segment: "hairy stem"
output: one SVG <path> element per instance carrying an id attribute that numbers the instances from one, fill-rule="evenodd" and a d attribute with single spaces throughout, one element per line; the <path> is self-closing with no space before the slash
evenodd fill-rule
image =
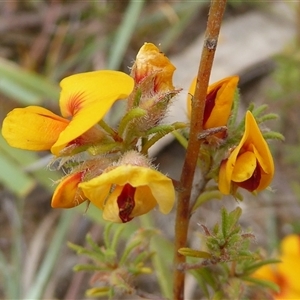
<path id="1" fill-rule="evenodd" d="M 210 8 L 201 59 L 197 76 L 197 83 L 192 104 L 191 123 L 189 140 L 181 176 L 181 182 L 182 188 L 178 196 L 178 201 L 175 225 L 175 236 L 174 279 L 174 299 L 178 300 L 182 300 L 184 296 L 184 274 L 182 267 L 185 262 L 185 256 L 178 253 L 178 249 L 186 246 L 190 213 L 190 198 L 195 170 L 197 162 L 199 150 L 202 142 L 198 137 L 203 130 L 203 115 L 208 84 L 216 48 L 223 15 L 226 7 L 226 0 L 212 0 Z"/>

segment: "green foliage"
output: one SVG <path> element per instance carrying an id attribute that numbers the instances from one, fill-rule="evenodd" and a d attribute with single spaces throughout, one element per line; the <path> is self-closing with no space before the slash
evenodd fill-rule
<path id="1" fill-rule="evenodd" d="M 212 260 L 218 262 L 239 261 L 245 259 L 254 259 L 256 256 L 249 251 L 249 239 L 254 237 L 250 234 L 244 234 L 238 222 L 242 212 L 242 210 L 238 207 L 229 214 L 224 207 L 221 212 L 222 217 L 221 224 L 216 224 L 213 229 L 213 233 L 209 233 L 206 229 L 206 245 L 209 251 L 212 256 Z"/>
<path id="2" fill-rule="evenodd" d="M 116 295 L 121 296 L 125 294 L 131 294 L 135 293 L 134 280 L 138 275 L 151 273 L 153 271 L 146 264 L 154 253 L 150 251 L 149 244 L 151 237 L 158 232 L 152 229 L 140 229 L 132 233 L 124 247 L 123 233 L 125 226 L 124 224 L 118 225 L 111 223 L 106 225 L 103 236 L 103 245 L 99 246 L 90 235 L 85 236 L 88 247 L 83 247 L 72 243 L 68 243 L 69 247 L 81 255 L 85 256 L 93 261 L 89 264 L 79 264 L 74 267 L 74 271 L 90 271 L 94 272 L 91 282 L 95 286 L 85 292 L 87 296 L 107 297 L 110 299 Z M 101 287 L 97 287 L 100 283 Z M 120 254 L 120 249 L 123 249 Z"/>
<path id="3" fill-rule="evenodd" d="M 256 252 L 252 252 L 250 248 L 250 241 L 254 239 L 253 233 L 244 233 L 239 223 L 242 212 L 241 208 L 238 207 L 229 213 L 224 207 L 221 211 L 221 223 L 216 223 L 211 232 L 206 226 L 202 225 L 205 235 L 203 242 L 205 245 L 205 251 L 186 248 L 179 249 L 181 254 L 192 258 L 190 263 L 186 264 L 185 268 L 193 274 L 197 281 L 201 290 L 207 299 L 235 299 L 241 297 L 241 290 L 251 290 L 251 288 L 270 288 L 275 291 L 279 291 L 277 285 L 271 282 L 252 277 L 252 274 L 261 267 L 268 264 L 278 263 L 280 261 L 273 259 L 261 260 L 260 255 Z"/>

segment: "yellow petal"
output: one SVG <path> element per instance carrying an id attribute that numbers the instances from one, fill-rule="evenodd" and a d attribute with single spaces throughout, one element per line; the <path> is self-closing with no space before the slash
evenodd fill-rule
<path id="1" fill-rule="evenodd" d="M 283 255 L 294 256 L 299 257 L 299 261 L 300 259 L 300 235 L 296 234 L 291 234 L 287 236 L 281 241 L 281 251 Z"/>
<path id="2" fill-rule="evenodd" d="M 238 146 L 233 150 L 229 156 L 225 166 L 225 171 L 220 168 L 220 172 L 219 176 L 223 176 L 219 180 L 219 188 L 222 193 L 226 194 L 228 191 L 228 181 L 232 181 L 233 171 L 237 162 L 236 161 L 239 154 L 244 152 L 251 151 L 253 152 L 261 168 L 261 178 L 258 186 L 256 190 L 260 191 L 268 187 L 272 180 L 274 175 L 274 164 L 272 156 L 269 149 L 268 145 L 264 139 L 260 130 L 251 112 L 247 110 L 245 121 L 245 131 L 241 140 Z"/>
<path id="3" fill-rule="evenodd" d="M 134 84 L 133 79 L 128 75 L 118 71 L 102 70 L 100 71 L 90 72 L 72 75 L 62 80 L 60 84 L 62 88 L 60 98 L 60 104 L 61 112 L 64 117 L 73 117 L 68 127 L 62 132 L 57 141 L 50 151 L 56 155 L 69 143 L 74 140 L 92 127 L 100 121 L 108 111 L 114 103 L 117 100 L 126 98 L 132 91 Z"/>
<path id="4" fill-rule="evenodd" d="M 231 182 L 231 177 L 228 177 L 226 171 L 227 173 L 227 167 L 228 161 L 227 159 L 223 161 L 222 160 L 221 166 L 220 164 L 218 183 L 218 187 L 221 193 L 225 195 L 226 195 L 230 194 Z"/>
<path id="5" fill-rule="evenodd" d="M 152 195 L 151 190 L 146 186 L 137 187 L 134 196 L 134 207 L 129 217 L 129 218 L 133 218 L 144 214 L 148 212 L 154 208 L 157 204 L 156 199 Z M 103 214 L 103 219 L 114 222 L 118 223 L 122 222 L 122 221 L 119 215 L 120 209 L 116 200 L 120 195 L 122 191 L 123 187 L 118 185 L 110 195 L 105 203 Z"/>
<path id="6" fill-rule="evenodd" d="M 59 184 L 55 190 L 55 191 L 52 198 L 51 206 L 54 208 L 71 208 L 77 206 L 86 200 L 85 196 L 82 192 L 78 187 L 78 185 L 81 181 L 83 176 L 83 172 L 78 172 L 73 174 L 72 174 L 65 177 Z"/>
<path id="7" fill-rule="evenodd" d="M 44 108 L 36 106 L 30 106 L 25 108 L 17 108 L 11 111 L 3 121 L 2 131 L 2 135 L 11 146 L 18 148 L 30 150 L 49 150 L 57 140 L 60 134 L 68 125 L 69 121 L 59 116 Z"/>
<path id="8" fill-rule="evenodd" d="M 195 92 L 197 80 L 197 77 L 195 77 L 192 82 L 189 88 L 187 99 L 187 113 L 189 120 L 191 117 L 192 101 L 192 100 Z"/>
<path id="9" fill-rule="evenodd" d="M 265 265 L 261 267 L 258 270 L 253 273 L 251 277 L 257 278 L 258 279 L 267 280 L 278 284 L 277 268 L 277 265 Z"/>
<path id="10" fill-rule="evenodd" d="M 274 174 L 274 164 L 272 155 L 270 151 L 267 143 L 263 137 L 261 132 L 257 124 L 255 119 L 250 111 L 247 111 L 246 116 L 246 120 L 245 135 L 246 139 L 244 141 L 244 148 L 251 147 L 251 143 L 255 146 L 253 150 L 260 166 L 262 170 L 261 178 L 260 183 L 257 189 L 257 191 L 263 190 L 269 186 L 273 178 Z"/>
<path id="11" fill-rule="evenodd" d="M 278 265 L 278 272 L 285 282 L 287 286 L 285 287 L 286 297 L 289 293 L 291 295 L 297 293 L 298 297 L 300 297 L 299 271 L 300 269 L 300 236 L 295 234 L 286 236 L 281 243 L 281 254 L 280 258 L 283 263 Z"/>
<path id="12" fill-rule="evenodd" d="M 204 119 L 204 128 L 206 129 L 221 126 L 226 126 L 230 115 L 235 93 L 239 79 L 239 76 L 232 76 L 223 79 L 213 84 L 208 87 L 207 96 Z M 208 103 L 209 98 L 211 93 L 215 93 L 213 92 L 217 91 L 216 95 L 213 95 L 214 99 L 214 103 Z"/>
<path id="13" fill-rule="evenodd" d="M 206 105 L 204 113 L 204 128 L 206 129 L 220 126 L 224 126 L 227 124 L 234 98 L 234 94 L 239 80 L 239 76 L 230 76 L 212 84 L 208 87 L 206 101 Z M 187 108 L 188 116 L 191 117 L 191 112 L 192 98 L 195 92 L 197 80 L 197 78 L 194 78 L 190 86 L 188 95 L 187 100 Z"/>
<path id="14" fill-rule="evenodd" d="M 273 295 L 275 300 L 285 300 L 289 299 L 292 300 L 296 299 L 300 299 L 299 271 L 300 267 L 300 239 L 299 235 L 294 234 L 286 236 L 282 241 L 281 244 L 281 254 L 279 258 L 282 262 L 274 265 L 267 265 L 260 268 L 253 274 L 253 277 L 257 278 L 271 281 L 279 285 L 280 289 L 280 294 L 274 293 Z"/>
<path id="15" fill-rule="evenodd" d="M 230 194 L 231 187 L 232 175 L 236 162 L 236 160 L 242 146 L 244 145 L 242 143 L 243 137 L 239 145 L 232 151 L 227 160 L 223 161 L 220 168 L 219 175 L 219 180 L 218 184 L 220 192 L 225 195 Z"/>
<path id="16" fill-rule="evenodd" d="M 151 189 L 147 186 L 141 186 L 136 189 L 135 196 L 135 206 L 130 216 L 131 217 L 136 217 L 144 214 L 150 211 L 157 205 L 157 201 L 156 200 L 152 194 Z M 146 197 L 147 201 L 144 201 Z"/>
<path id="17" fill-rule="evenodd" d="M 133 66 L 132 70 L 132 74 L 134 78 L 136 83 L 138 83 L 146 77 L 155 74 L 155 78 L 156 90 L 174 90 L 174 87 L 172 81 L 173 74 L 176 68 L 172 64 L 168 58 L 152 43 L 145 43 L 141 48 L 136 56 L 136 60 Z"/>
<path id="18" fill-rule="evenodd" d="M 98 207 L 103 208 L 104 202 L 110 191 L 112 185 L 116 185 L 123 186 L 128 183 L 133 187 L 147 186 L 153 195 L 149 195 L 149 199 L 153 196 L 159 206 L 160 211 L 166 214 L 170 212 L 174 204 L 175 198 L 175 191 L 171 180 L 160 172 L 149 168 L 129 165 L 122 165 L 95 178 L 87 182 L 82 182 L 79 186 L 83 191 L 87 198 Z M 147 195 L 145 195 L 143 203 L 148 201 Z"/>
<path id="19" fill-rule="evenodd" d="M 122 221 L 120 217 L 119 216 L 119 209 L 118 204 L 116 200 L 122 192 L 123 186 L 116 186 L 114 190 L 109 196 L 105 203 L 105 206 L 99 207 L 103 209 L 103 219 L 109 221 L 117 223 L 122 223 Z"/>
<path id="20" fill-rule="evenodd" d="M 242 182 L 248 180 L 253 174 L 255 170 L 257 165 L 256 162 L 256 157 L 254 153 L 248 151 L 238 156 L 232 173 L 232 181 L 238 182 Z"/>

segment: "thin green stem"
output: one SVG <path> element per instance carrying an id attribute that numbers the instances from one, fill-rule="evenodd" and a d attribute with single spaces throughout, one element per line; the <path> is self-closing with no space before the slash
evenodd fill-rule
<path id="1" fill-rule="evenodd" d="M 114 250 L 112 251 L 117 251 L 118 244 L 120 240 L 120 236 L 121 236 L 125 228 L 124 224 L 118 224 L 117 228 L 115 229 L 113 237 L 110 245 L 110 249 Z"/>
<path id="2" fill-rule="evenodd" d="M 120 141 L 121 139 L 118 135 L 118 133 L 103 120 L 101 120 L 100 119 L 99 124 L 103 129 L 104 130 L 116 141 Z"/>
<path id="3" fill-rule="evenodd" d="M 146 115 L 147 112 L 144 110 L 138 107 L 136 107 L 127 112 L 121 120 L 119 124 L 118 132 L 119 136 L 124 138 L 124 140 L 127 140 L 128 136 L 126 136 L 127 132 L 126 131 L 128 128 L 131 122 L 135 119 L 140 118 Z M 129 139 L 130 141 L 130 138 Z"/>
<path id="4" fill-rule="evenodd" d="M 172 132 L 172 134 L 177 140 L 181 145 L 182 146 L 186 149 L 187 147 L 188 141 L 182 134 L 177 131 L 173 131 L 175 132 Z"/>
<path id="5" fill-rule="evenodd" d="M 208 85 L 215 52 L 222 20 L 226 5 L 226 0 L 212 0 L 208 19 L 201 59 L 198 71 L 196 88 L 192 104 L 191 123 L 189 141 L 187 148 L 186 155 L 182 171 L 181 178 L 182 189 L 179 193 L 175 225 L 175 247 L 174 268 L 175 266 L 173 281 L 174 279 L 174 295 L 173 299 L 182 300 L 184 296 L 184 283 L 185 277 L 181 266 L 185 263 L 185 256 L 179 254 L 178 249 L 186 246 L 190 214 L 190 198 L 195 170 L 197 163 L 198 155 L 202 140 L 197 137 L 203 130 L 203 116 Z"/>
<path id="6" fill-rule="evenodd" d="M 152 147 L 155 143 L 166 135 L 179 129 L 186 128 L 186 125 L 187 124 L 178 122 L 171 125 L 159 125 L 151 129 L 147 132 L 147 134 L 151 134 L 151 132 L 155 133 L 142 147 L 141 153 L 147 154 L 150 147 Z"/>

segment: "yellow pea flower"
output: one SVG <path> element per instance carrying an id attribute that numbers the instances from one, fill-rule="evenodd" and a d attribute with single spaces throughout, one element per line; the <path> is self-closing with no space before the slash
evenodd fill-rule
<path id="1" fill-rule="evenodd" d="M 101 120 L 116 100 L 126 98 L 132 91 L 134 84 L 133 79 L 128 75 L 122 72 L 105 70 L 76 74 L 65 78 L 60 82 L 61 90 L 59 103 L 63 118 L 44 108 L 36 106 L 15 109 L 8 114 L 3 123 L 2 130 L 2 135 L 12 147 L 31 150 L 50 150 L 54 155 L 59 156 L 61 150 L 73 143 L 80 145 L 84 140 L 79 138 Z"/>
<path id="2" fill-rule="evenodd" d="M 165 214 L 169 213 L 173 206 L 175 199 L 175 191 L 171 179 L 159 172 L 151 168 L 134 165 L 124 164 L 103 172 L 100 176 L 94 178 L 89 181 L 80 183 L 79 186 L 82 190 L 84 194 L 92 203 L 103 211 L 103 218 L 108 221 L 125 223 L 138 216 L 147 213 L 158 204 L 161 212 Z"/>
<path id="3" fill-rule="evenodd" d="M 239 80 L 239 76 L 230 76 L 212 84 L 208 87 L 203 118 L 203 128 L 206 129 L 222 126 L 226 126 L 230 115 L 233 102 L 234 98 L 234 94 Z M 192 98 L 196 88 L 197 78 L 194 78 L 189 90 L 187 105 L 188 116 L 191 117 L 191 104 Z"/>
<path id="4" fill-rule="evenodd" d="M 136 60 L 132 68 L 131 74 L 137 84 L 149 76 L 154 76 L 154 92 L 163 91 L 167 91 L 174 90 L 174 87 L 172 81 L 173 74 L 176 68 L 172 65 L 168 58 L 152 43 L 145 43 L 140 49 L 136 57 Z"/>
<path id="5" fill-rule="evenodd" d="M 80 188 L 79 190 L 78 184 L 82 181 L 86 171 L 78 172 L 65 176 L 56 188 L 53 195 L 51 205 L 54 208 L 71 208 L 79 205 L 83 202 L 87 200 Z"/>
<path id="6" fill-rule="evenodd" d="M 257 270 L 252 276 L 259 279 L 269 280 L 277 284 L 280 288 L 280 292 L 278 293 L 273 292 L 273 296 L 275 300 L 289 300 L 300 299 L 300 283 L 299 279 L 300 261 L 300 235 L 292 234 L 285 237 L 281 242 L 281 253 L 279 257 L 282 262 L 274 265 L 266 265 Z"/>
<path id="7" fill-rule="evenodd" d="M 274 162 L 267 143 L 263 137 L 254 117 L 250 111 L 247 111 L 245 122 L 245 132 L 239 144 L 230 154 L 228 158 L 221 163 L 219 174 L 219 190 L 224 194 L 230 194 L 231 191 L 235 191 L 239 186 L 251 192 L 263 190 L 268 187 L 272 180 L 274 175 Z"/>
<path id="8" fill-rule="evenodd" d="M 136 121 L 137 130 L 140 131 L 145 132 L 159 124 L 166 114 L 172 99 L 181 90 L 176 90 L 173 85 L 173 74 L 176 68 L 174 66 L 166 56 L 152 43 L 145 43 L 140 49 L 136 57 L 136 59 L 132 67 L 131 74 L 134 80 L 135 86 L 133 91 L 128 99 L 127 108 L 129 111 L 137 106 L 146 112 L 144 118 L 140 118 L 138 123 Z"/>

